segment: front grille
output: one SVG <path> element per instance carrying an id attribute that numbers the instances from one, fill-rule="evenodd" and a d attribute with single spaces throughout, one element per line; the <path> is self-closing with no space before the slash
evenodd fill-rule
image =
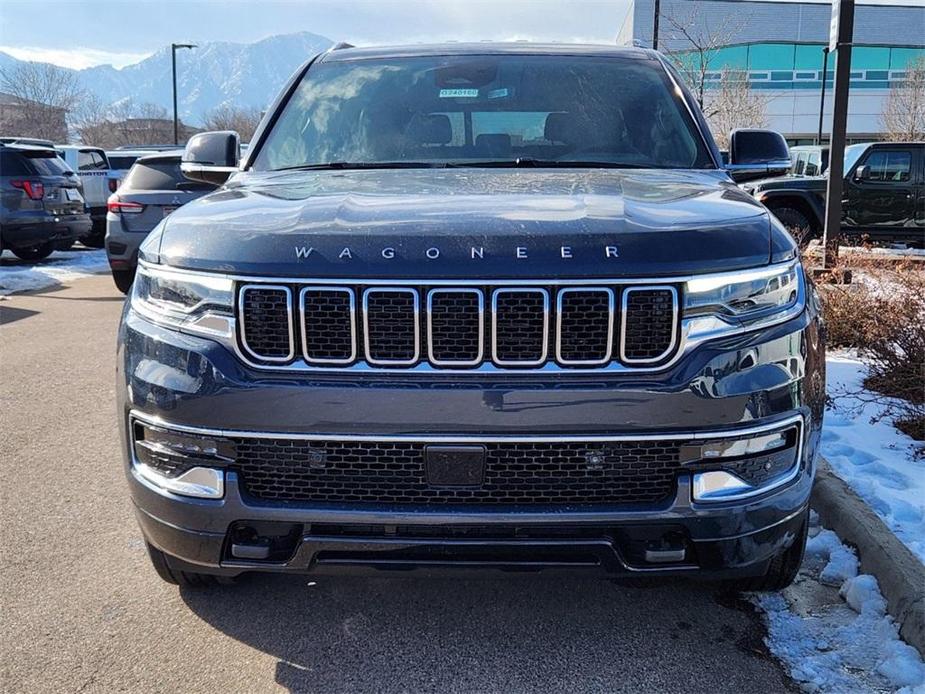
<path id="1" fill-rule="evenodd" d="M 450 488 L 427 485 L 424 450 L 428 444 L 419 442 L 311 441 L 290 439 L 235 438 L 237 454 L 236 466 L 245 492 L 254 498 L 272 501 L 310 502 L 523 504 L 620 504 L 657 502 L 674 496 L 682 441 L 633 441 L 546 443 L 524 442 L 487 443 L 483 483 L 477 487 Z"/>
<path id="2" fill-rule="evenodd" d="M 489 286 L 429 287 L 425 286 L 365 287 L 361 285 L 316 286 L 247 284 L 239 288 L 239 342 L 248 361 L 269 365 L 292 364 L 297 353 L 311 367 L 346 367 L 366 364 L 379 368 L 411 368 L 425 362 L 437 368 L 473 369 L 487 362 L 502 369 L 541 368 L 551 363 L 572 369 L 605 368 L 617 362 L 631 368 L 665 364 L 677 350 L 679 329 L 678 292 L 674 286 L 553 286 L 493 287 Z"/>
<path id="3" fill-rule="evenodd" d="M 677 294 L 675 289 L 670 287 L 648 289 L 630 288 L 624 291 L 622 350 L 623 360 L 632 363 L 648 363 L 660 361 L 673 348 L 677 318 Z"/>
<path id="4" fill-rule="evenodd" d="M 268 361 L 288 361 L 294 356 L 290 291 L 289 287 L 247 285 L 241 289 L 241 339 L 244 346 L 255 358 Z"/>

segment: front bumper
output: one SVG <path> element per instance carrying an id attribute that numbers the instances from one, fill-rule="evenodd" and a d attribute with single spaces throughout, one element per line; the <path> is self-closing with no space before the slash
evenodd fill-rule
<path id="1" fill-rule="evenodd" d="M 125 466 L 140 525 L 148 541 L 169 555 L 178 568 L 231 575 L 251 570 L 285 572 L 477 567 L 516 570 L 593 567 L 614 574 L 692 574 L 709 577 L 762 574 L 770 560 L 798 537 L 811 490 L 823 408 L 824 358 L 817 317 L 810 308 L 797 319 L 764 331 L 704 344 L 662 374 L 608 376 L 521 374 L 509 377 L 445 376 L 302 374 L 256 372 L 216 343 L 155 326 L 137 317 L 127 306 L 120 335 L 119 392 Z M 465 437 L 629 435 L 734 432 L 801 418 L 802 444 L 796 474 L 784 485 L 747 500 L 705 503 L 692 501 L 692 475 L 680 473 L 673 498 L 651 505 L 515 506 L 268 503 L 248 497 L 235 470 L 226 473 L 223 499 L 213 500 L 179 496 L 152 485 L 133 468 L 129 424 L 130 416 L 195 429 L 304 435 L 322 434 L 427 437 L 449 433 Z M 232 556 L 235 528 L 241 524 L 290 524 L 292 553 L 279 560 L 250 560 Z M 682 559 L 669 563 L 647 561 L 645 550 L 668 541 L 686 549 Z"/>

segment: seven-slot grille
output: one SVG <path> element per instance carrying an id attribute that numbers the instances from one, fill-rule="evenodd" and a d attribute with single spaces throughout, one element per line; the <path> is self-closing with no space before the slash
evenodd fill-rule
<path id="1" fill-rule="evenodd" d="M 587 442 L 510 442 L 485 444 L 484 482 L 477 487 L 442 487 L 429 485 L 426 474 L 426 443 L 235 438 L 236 464 L 244 490 L 252 497 L 269 501 L 310 502 L 535 504 L 616 503 L 650 503 L 668 499 L 675 493 L 677 473 L 681 470 L 679 450 L 686 440 Z"/>
<path id="2" fill-rule="evenodd" d="M 297 352 L 309 366 L 343 367 L 363 362 L 378 368 L 408 368 L 423 362 L 442 368 L 473 368 L 489 362 L 500 368 L 540 368 L 549 363 L 572 368 L 601 368 L 615 362 L 637 367 L 664 363 L 678 347 L 678 289 L 669 285 L 624 286 L 508 287 L 443 287 L 314 285 L 304 286 L 245 284 L 238 289 L 239 339 L 246 358 L 260 364 L 275 365 L 292 362 Z"/>

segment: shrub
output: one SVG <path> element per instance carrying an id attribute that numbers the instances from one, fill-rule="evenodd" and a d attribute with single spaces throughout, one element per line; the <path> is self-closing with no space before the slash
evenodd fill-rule
<path id="1" fill-rule="evenodd" d="M 883 416 L 890 419 L 894 425 L 918 440 L 925 440 L 925 271 L 911 264 L 885 267 L 868 264 L 860 269 L 853 269 L 854 281 L 849 285 L 820 284 L 829 346 L 853 348 L 870 364 L 864 386 L 874 393 L 856 393 L 844 394 L 864 400 L 876 400 L 883 408 Z"/>

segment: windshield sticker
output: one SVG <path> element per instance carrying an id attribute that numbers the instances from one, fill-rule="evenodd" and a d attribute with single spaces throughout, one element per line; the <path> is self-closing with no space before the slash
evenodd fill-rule
<path id="1" fill-rule="evenodd" d="M 510 92 L 508 88 L 500 88 L 491 90 L 487 94 L 487 98 L 490 99 L 503 98 L 509 96 Z"/>
<path id="2" fill-rule="evenodd" d="M 478 89 L 452 88 L 454 89 L 440 89 L 439 94 L 439 98 L 474 98 L 478 97 L 479 93 Z"/>

